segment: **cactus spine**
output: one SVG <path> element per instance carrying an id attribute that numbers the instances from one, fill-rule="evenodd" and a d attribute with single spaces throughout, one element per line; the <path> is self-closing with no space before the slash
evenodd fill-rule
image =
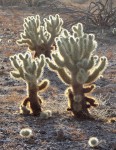
<path id="1" fill-rule="evenodd" d="M 46 18 L 43 19 L 44 23 L 45 24 L 41 25 L 40 16 L 38 15 L 25 18 L 24 21 L 23 28 L 24 26 L 24 32 L 20 34 L 21 38 L 22 39 L 17 40 L 17 43 L 20 45 L 28 45 L 29 50 L 34 51 L 35 51 L 35 57 L 39 57 L 41 55 L 39 54 L 44 54 L 45 56 L 50 57 L 50 52 L 52 48 L 53 50 L 54 41 L 55 37 L 56 37 L 60 34 L 62 29 L 63 21 L 59 16 L 57 13 L 55 16 L 50 15 L 48 19 Z"/>
<path id="2" fill-rule="evenodd" d="M 66 91 L 66 96 L 68 96 L 69 102 L 69 106 L 68 110 L 72 111 L 75 116 L 78 117 L 85 118 L 90 117 L 90 114 L 88 108 L 97 106 L 93 97 L 88 96 L 90 92 L 92 92 L 95 87 L 96 86 L 91 83 L 98 79 L 106 67 L 107 65 L 107 58 L 105 57 L 99 57 L 93 54 L 96 49 L 97 45 L 97 43 L 93 34 L 85 34 L 83 31 L 83 26 L 80 22 L 76 25 L 72 26 L 72 34 L 65 29 L 64 29 L 62 33 L 56 40 L 56 44 L 57 50 L 53 52 L 51 56 L 52 60 L 48 59 L 47 57 L 47 62 L 50 69 L 56 72 L 61 80 L 66 84 L 70 86 L 69 87 Z"/>
<path id="3" fill-rule="evenodd" d="M 23 102 L 21 106 L 22 113 L 25 114 L 29 114 L 31 113 L 29 109 L 28 111 L 27 104 L 30 103 L 30 108 L 34 116 L 35 115 L 40 115 L 41 109 L 41 103 L 42 103 L 41 99 L 38 95 L 38 92 L 45 89 L 46 88 L 48 84 L 48 80 L 44 80 L 39 84 L 38 85 L 38 81 L 43 73 L 43 71 L 45 63 L 45 59 L 44 55 L 42 55 L 38 58 L 34 59 L 33 60 L 31 54 L 29 53 L 21 54 L 20 52 L 20 54 L 12 56 L 10 58 L 11 63 L 15 70 L 16 71 L 11 71 L 11 75 L 15 78 L 18 79 L 22 79 L 26 82 L 27 86 L 28 96 Z"/>

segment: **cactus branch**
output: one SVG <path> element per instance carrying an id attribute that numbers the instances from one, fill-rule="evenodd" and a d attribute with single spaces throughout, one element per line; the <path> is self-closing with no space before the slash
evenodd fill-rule
<path id="1" fill-rule="evenodd" d="M 40 82 L 40 83 L 37 88 L 38 88 L 38 91 L 41 92 L 46 90 L 49 85 L 49 80 L 44 80 L 46 79 L 42 80 L 42 82 Z"/>

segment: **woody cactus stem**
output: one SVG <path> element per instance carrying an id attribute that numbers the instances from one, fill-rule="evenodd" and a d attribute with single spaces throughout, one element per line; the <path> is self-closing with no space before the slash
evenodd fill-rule
<path id="1" fill-rule="evenodd" d="M 67 95 L 69 100 L 68 104 L 70 108 L 66 109 L 72 111 L 75 116 L 78 117 L 83 118 L 87 118 L 91 116 L 88 108 L 97 106 L 96 100 L 92 97 L 88 95 L 93 91 L 95 87 L 96 86 L 91 83 L 97 80 L 101 75 L 107 65 L 107 58 L 103 56 L 99 58 L 99 57 L 93 54 L 93 53 L 96 49 L 97 45 L 97 43 L 93 34 L 85 34 L 83 31 L 83 26 L 80 22 L 76 25 L 72 26 L 72 34 L 65 29 L 63 31 L 61 35 L 56 40 L 56 42 L 57 50 L 52 53 L 51 57 L 52 59 L 47 58 L 47 62 L 50 69 L 56 72 L 61 80 L 66 84 L 70 86 L 69 87 L 66 91 L 66 97 Z"/>
<path id="2" fill-rule="evenodd" d="M 42 55 L 38 58 L 34 59 L 33 60 L 31 54 L 29 53 L 21 54 L 20 52 L 20 54 L 12 56 L 10 58 L 11 63 L 15 70 L 16 71 L 12 71 L 11 74 L 14 78 L 18 79 L 22 79 L 26 82 L 27 86 L 28 96 L 23 102 L 21 106 L 22 112 L 24 114 L 30 114 L 32 110 L 33 115 L 39 115 L 41 111 L 41 103 L 42 103 L 41 99 L 38 95 L 38 92 L 45 89 L 46 88 L 48 84 L 48 80 L 44 80 L 39 84 L 38 85 L 38 81 L 43 73 L 43 71 L 45 63 L 45 59 L 44 55 Z M 30 110 L 28 109 L 27 104 L 30 103 Z"/>
<path id="3" fill-rule="evenodd" d="M 62 29 L 63 21 L 59 16 L 57 13 L 55 16 L 50 15 L 48 19 L 46 18 L 43 19 L 44 23 L 43 25 L 41 24 L 40 17 L 39 15 L 28 17 L 24 19 L 24 25 L 23 23 L 24 31 L 20 36 L 22 38 L 16 41 L 20 45 L 28 45 L 29 50 L 34 51 L 35 51 L 35 57 L 39 57 L 41 53 L 42 55 L 43 53 L 46 57 L 50 57 L 51 48 L 52 49 L 54 49 L 54 41 L 55 37 L 56 37 L 61 33 Z"/>

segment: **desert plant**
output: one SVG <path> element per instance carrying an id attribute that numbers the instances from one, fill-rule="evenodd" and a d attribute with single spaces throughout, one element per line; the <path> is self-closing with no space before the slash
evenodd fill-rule
<path id="1" fill-rule="evenodd" d="M 21 39 L 18 40 L 17 43 L 23 45 L 25 44 L 28 45 L 29 50 L 34 51 L 35 51 L 35 57 L 39 57 L 41 53 L 42 54 L 45 54 L 45 56 L 50 57 L 50 52 L 53 47 L 54 43 L 54 39 L 60 34 L 62 29 L 63 21 L 59 16 L 57 13 L 55 16 L 50 15 L 49 18 L 50 19 L 44 18 L 44 25 L 41 24 L 40 17 L 39 15 L 28 17 L 24 19 L 24 25 L 23 23 L 24 28 L 24 32 L 22 33 L 21 34 Z"/>
<path id="2" fill-rule="evenodd" d="M 113 28 L 112 32 L 114 36 L 115 34 L 116 36 L 116 28 Z"/>
<path id="3" fill-rule="evenodd" d="M 38 85 L 38 82 L 40 78 L 43 73 L 43 71 L 45 63 L 45 59 L 44 55 L 42 55 L 38 58 L 34 59 L 33 60 L 31 54 L 29 53 L 21 54 L 20 52 L 20 54 L 12 56 L 10 58 L 11 63 L 15 70 L 16 71 L 11 71 L 11 76 L 12 76 L 16 79 L 22 79 L 26 82 L 27 86 L 27 90 L 28 96 L 22 103 L 20 109 L 21 109 L 23 114 L 30 114 L 32 110 L 33 115 L 40 115 L 41 111 L 41 105 L 42 101 L 40 97 L 38 94 L 39 91 L 43 91 L 47 88 L 48 84 L 49 83 L 47 79 L 42 81 Z M 30 106 L 29 105 L 30 109 L 29 111 L 28 107 L 28 103 Z"/>
<path id="4" fill-rule="evenodd" d="M 51 53 L 51 61 L 48 57 L 46 60 L 50 69 L 57 73 L 59 78 L 66 84 L 70 86 L 66 91 L 66 96 L 68 96 L 69 102 L 69 107 L 67 110 L 71 110 L 76 117 L 85 118 L 90 118 L 91 116 L 88 108 L 97 106 L 97 102 L 96 101 L 93 97 L 89 96 L 89 93 L 92 92 L 95 87 L 95 85 L 91 84 L 99 78 L 106 67 L 107 63 L 107 58 L 105 57 L 99 57 L 95 55 L 94 54 L 95 49 L 96 51 L 97 43 L 93 34 L 87 34 L 83 32 L 83 26 L 80 22 L 76 25 L 72 26 L 72 34 L 65 29 L 63 30 L 61 35 L 55 40 L 56 44 L 57 50 Z"/>
<path id="5" fill-rule="evenodd" d="M 111 0 L 107 0 L 101 1 L 103 0 L 99 0 L 97 1 L 92 1 L 89 6 L 89 11 L 88 18 L 91 22 L 93 25 L 103 27 L 110 27 L 116 25 L 116 7 L 113 7 L 113 1 Z"/>
<path id="6" fill-rule="evenodd" d="M 25 1 L 29 7 L 32 7 L 34 3 L 34 0 L 25 0 Z"/>

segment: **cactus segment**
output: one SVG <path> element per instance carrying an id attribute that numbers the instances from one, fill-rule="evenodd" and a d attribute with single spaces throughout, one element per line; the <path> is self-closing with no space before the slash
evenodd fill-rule
<path id="1" fill-rule="evenodd" d="M 46 90 L 49 85 L 49 80 L 43 80 L 39 83 L 38 87 L 37 87 L 39 92 L 45 91 L 45 88 Z"/>

